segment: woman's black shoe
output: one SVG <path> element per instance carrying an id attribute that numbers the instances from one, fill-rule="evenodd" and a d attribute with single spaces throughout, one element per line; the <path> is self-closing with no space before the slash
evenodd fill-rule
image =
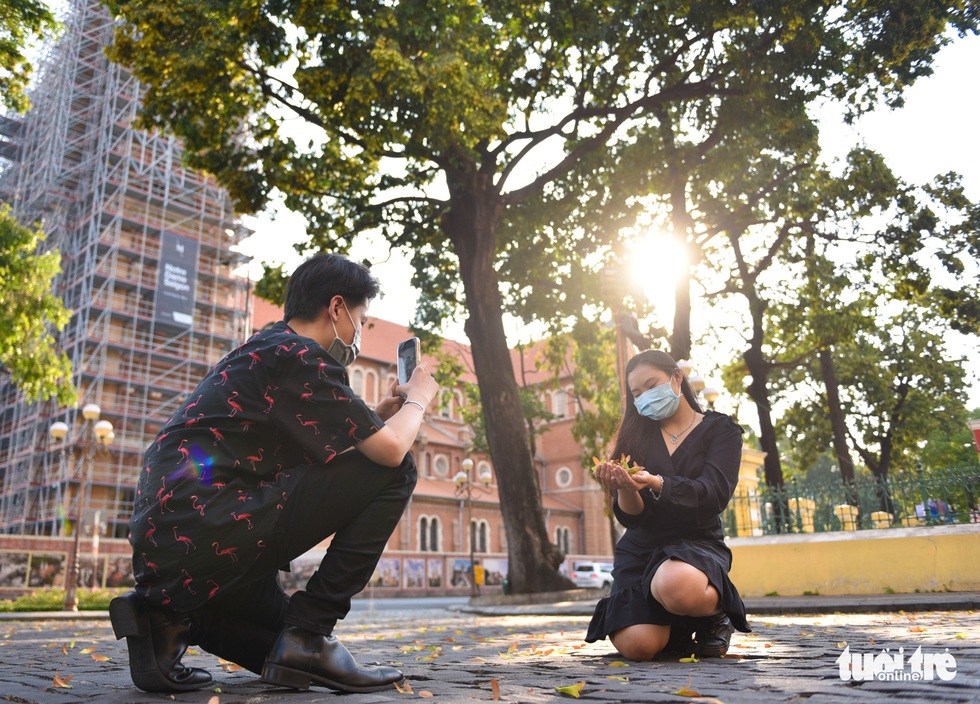
<path id="1" fill-rule="evenodd" d="M 152 608 L 134 591 L 112 599 L 109 605 L 110 620 L 117 639 L 127 638 L 131 677 L 136 687 L 146 692 L 167 692 L 190 691 L 200 689 L 212 683 L 212 676 L 204 669 L 185 667 L 180 661 L 188 645 L 189 621 L 186 617 Z"/>
<path id="2" fill-rule="evenodd" d="M 335 636 L 326 636 L 288 625 L 280 634 L 268 656 L 262 671 L 262 681 L 282 687 L 305 690 L 314 684 L 349 692 L 371 692 L 387 688 L 403 679 L 403 674 L 395 668 L 380 666 L 360 666 Z"/>
<path id="3" fill-rule="evenodd" d="M 704 627 L 698 631 L 697 639 L 701 647 L 699 657 L 721 657 L 726 654 L 729 648 L 731 637 L 735 629 L 730 619 L 722 610 L 708 619 Z"/>
<path id="4" fill-rule="evenodd" d="M 695 628 L 687 623 L 679 622 L 671 625 L 669 638 L 667 643 L 661 652 L 666 655 L 677 655 L 688 657 L 695 655 L 699 644 L 695 640 Z"/>

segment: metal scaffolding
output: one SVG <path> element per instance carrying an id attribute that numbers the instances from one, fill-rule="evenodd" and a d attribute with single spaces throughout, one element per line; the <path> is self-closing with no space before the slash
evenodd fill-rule
<path id="1" fill-rule="evenodd" d="M 32 110 L 22 119 L 0 119 L 0 159 L 8 159 L 0 180 L 0 200 L 10 203 L 24 224 L 41 222 L 47 238 L 42 247 L 61 251 L 63 269 L 54 286 L 74 314 L 57 341 L 70 358 L 81 403 L 97 403 L 115 428 L 116 440 L 108 456 L 97 457 L 89 472 L 88 516 L 82 524 L 92 526 L 91 516 L 99 511 L 110 537 L 125 537 L 143 451 L 208 368 L 248 336 L 250 316 L 249 280 L 232 273 L 249 259 L 230 248 L 251 233 L 236 218 L 229 196 L 213 179 L 181 166 L 181 142 L 168 134 L 148 134 L 133 128 L 142 87 L 126 70 L 108 61 L 102 51 L 111 39 L 113 22 L 99 0 L 71 0 L 62 40 L 47 51 L 32 98 Z M 88 431 L 78 409 L 59 408 L 50 403 L 27 404 L 10 385 L 0 388 L 0 533 L 64 535 L 74 530 Z M 161 315 L 166 286 L 161 270 L 173 271 L 162 250 L 168 241 L 197 252 L 186 271 L 186 314 L 168 319 Z M 52 443 L 47 428 L 56 420 L 67 421 L 72 431 L 63 447 Z"/>

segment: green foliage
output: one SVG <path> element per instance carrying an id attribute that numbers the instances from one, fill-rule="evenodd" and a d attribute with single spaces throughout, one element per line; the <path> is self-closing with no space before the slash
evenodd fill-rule
<path id="1" fill-rule="evenodd" d="M 62 329 L 72 314 L 51 291 L 53 278 L 60 272 L 60 256 L 56 250 L 38 255 L 37 249 L 44 236 L 40 229 L 32 230 L 21 225 L 11 213 L 9 207 L 3 206 L 0 210 L 0 368 L 30 401 L 55 397 L 62 406 L 74 405 L 77 394 L 71 380 L 71 364 L 65 354 L 57 352 L 50 328 Z"/>
<path id="2" fill-rule="evenodd" d="M 444 3 L 437 8 L 425 2 L 324 4 L 294 2 L 114 0 L 108 4 L 121 21 L 109 55 L 130 68 L 147 87 L 142 117 L 145 127 L 169 127 L 185 141 L 189 163 L 216 174 L 245 212 L 256 211 L 277 191 L 308 221 L 312 249 L 343 250 L 357 233 L 378 228 L 393 246 L 411 250 L 423 299 L 419 319 L 434 325 L 463 306 L 457 258 L 470 245 L 452 230 L 455 217 L 482 217 L 497 239 L 493 259 L 513 311 L 530 319 L 579 313 L 593 273 L 581 264 L 589 253 L 604 250 L 635 215 L 638 194 L 668 192 L 669 168 L 688 169 L 717 145 L 716 166 L 755 178 L 768 171 L 744 169 L 744 154 L 813 140 L 815 132 L 803 108 L 819 94 L 848 99 L 856 115 L 882 98 L 898 104 L 903 88 L 930 71 L 931 58 L 948 39 L 944 29 L 975 30 L 973 8 L 917 4 L 904 7 L 899 22 L 889 2 L 698 5 L 678 1 L 651 5 L 611 0 L 586 5 L 488 0 Z M 538 159 L 545 140 L 558 149 L 552 164 Z M 294 117 L 308 125 L 301 133 L 283 128 Z M 751 149 L 746 149 L 745 126 L 757 125 Z M 664 128 L 683 129 L 668 142 Z M 493 193 L 492 204 L 472 198 Z"/>
<path id="3" fill-rule="evenodd" d="M 58 26 L 53 15 L 45 3 L 34 0 L 4 0 L 0 6 L 0 95 L 7 109 L 20 113 L 25 113 L 30 105 L 25 91 L 33 71 L 33 67 L 26 55 L 29 48 L 56 30 Z"/>
<path id="4" fill-rule="evenodd" d="M 255 295 L 278 306 L 283 307 L 285 303 L 286 290 L 288 283 L 289 277 L 283 270 L 282 265 L 273 266 L 263 263 L 263 276 L 256 284 L 254 290 Z"/>
<path id="5" fill-rule="evenodd" d="M 945 418 L 945 422 L 941 423 L 925 436 L 924 444 L 919 454 L 919 459 L 926 470 L 956 467 L 980 466 L 980 456 L 977 451 L 972 432 L 966 424 L 968 418 L 980 418 L 980 407 L 967 414 L 964 409 L 955 409 Z"/>
<path id="6" fill-rule="evenodd" d="M 65 593 L 63 589 L 54 588 L 34 591 L 11 600 L 0 600 L 0 612 L 61 611 L 64 607 Z M 79 611 L 100 611 L 108 609 L 109 601 L 127 590 L 121 589 L 92 591 L 88 589 L 78 589 L 76 593 Z"/>

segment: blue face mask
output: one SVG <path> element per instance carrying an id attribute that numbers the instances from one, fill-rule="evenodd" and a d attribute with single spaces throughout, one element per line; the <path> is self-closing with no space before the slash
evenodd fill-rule
<path id="1" fill-rule="evenodd" d="M 650 389 L 636 397 L 634 403 L 639 413 L 652 420 L 659 421 L 671 417 L 676 411 L 679 405 L 681 394 L 674 394 L 670 381 Z"/>

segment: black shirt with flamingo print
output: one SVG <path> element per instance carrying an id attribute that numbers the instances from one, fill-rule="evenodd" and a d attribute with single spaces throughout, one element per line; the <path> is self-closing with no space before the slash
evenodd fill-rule
<path id="1" fill-rule="evenodd" d="M 335 457 L 383 427 L 383 421 L 351 391 L 346 370 L 315 341 L 297 334 L 281 321 L 268 330 L 256 334 L 214 366 L 168 422 L 145 453 L 130 530 L 137 590 L 152 603 L 181 611 L 197 608 L 239 579 L 258 559 L 300 476 L 294 467 L 326 465 Z"/>

